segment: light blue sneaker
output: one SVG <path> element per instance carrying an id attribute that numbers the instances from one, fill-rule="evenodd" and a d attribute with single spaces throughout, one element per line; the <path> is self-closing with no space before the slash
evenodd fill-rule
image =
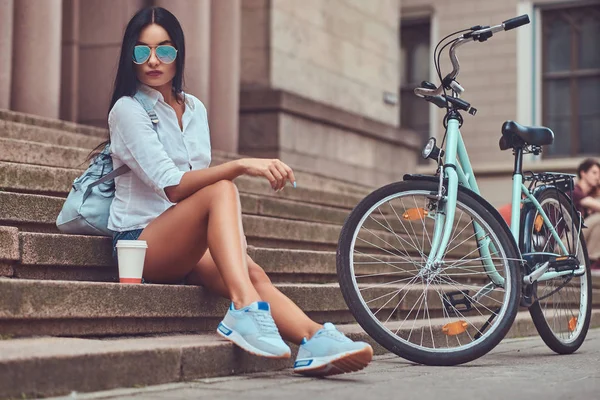
<path id="1" fill-rule="evenodd" d="M 325 323 L 323 328 L 316 333 L 310 340 L 303 339 L 298 352 L 297 358 L 294 365 L 294 372 L 311 376 L 322 376 L 333 375 L 357 371 L 366 367 L 372 359 L 373 353 L 373 349 L 368 343 L 362 342 L 355 342 L 348 338 L 342 333 L 336 329 L 332 323 Z"/>
<path id="2" fill-rule="evenodd" d="M 217 333 L 247 351 L 253 354 L 270 358 L 289 358 L 291 355 L 291 350 L 282 339 L 271 315 L 269 303 L 262 301 L 257 301 L 237 311 L 232 303 L 222 322 L 218 326 Z"/>

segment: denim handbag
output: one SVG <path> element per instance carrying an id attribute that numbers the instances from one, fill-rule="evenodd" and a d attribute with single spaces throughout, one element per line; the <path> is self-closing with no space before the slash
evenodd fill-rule
<path id="1" fill-rule="evenodd" d="M 85 172 L 74 180 L 69 194 L 55 222 L 59 230 L 64 233 L 87 235 L 112 236 L 112 232 L 108 228 L 109 210 L 115 194 L 114 178 L 131 170 L 127 165 L 123 165 L 115 170 L 113 170 L 112 158 L 110 154 L 110 144 L 107 144 L 104 148 L 93 160 Z M 140 102 L 150 117 L 155 131 L 158 121 L 157 115 L 138 93 L 133 97 Z"/>

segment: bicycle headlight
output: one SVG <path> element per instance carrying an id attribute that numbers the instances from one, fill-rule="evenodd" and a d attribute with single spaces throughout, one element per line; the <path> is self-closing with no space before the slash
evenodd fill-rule
<path id="1" fill-rule="evenodd" d="M 437 148 L 435 144 L 435 138 L 429 138 L 429 139 L 425 145 L 425 146 L 421 152 L 421 156 L 422 155 L 424 159 L 428 159 Z"/>

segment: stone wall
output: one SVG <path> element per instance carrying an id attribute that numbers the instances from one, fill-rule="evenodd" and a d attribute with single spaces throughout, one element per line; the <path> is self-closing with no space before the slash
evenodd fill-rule
<path id="1" fill-rule="evenodd" d="M 240 153 L 257 156 L 280 157 L 291 164 L 314 172 L 371 185 L 380 185 L 398 179 L 416 165 L 417 138 L 413 132 L 399 130 L 399 104 L 384 103 L 384 92 L 397 94 L 399 83 L 399 9 L 397 0 L 358 1 L 354 0 L 311 0 L 307 1 L 281 0 L 250 0 L 242 2 L 242 62 L 241 85 Z M 269 106 L 259 103 L 266 98 L 280 98 Z"/>
<path id="2" fill-rule="evenodd" d="M 398 67 L 399 63 L 398 40 L 399 21 L 397 0 L 376 0 L 367 2 L 346 0 L 313 0 L 305 1 L 283 0 L 252 0 L 243 2 L 242 41 L 242 85 L 266 85 L 289 91 L 319 102 L 331 105 L 393 125 L 398 125 L 399 106 L 383 103 L 384 92 L 397 93 L 399 81 Z"/>
<path id="3" fill-rule="evenodd" d="M 401 179 L 404 174 L 414 170 L 419 143 L 416 134 L 355 114 L 296 95 L 286 91 L 267 88 L 242 91 L 240 113 L 240 153 L 258 157 L 277 157 L 294 166 L 306 171 L 372 186 L 380 186 L 395 180 Z"/>
<path id="4" fill-rule="evenodd" d="M 396 93 L 399 85 L 398 64 L 398 37 L 399 23 L 397 2 L 384 0 L 357 1 L 343 0 L 318 0 L 306 1 L 284 0 L 274 2 L 271 17 L 271 64 L 272 82 L 274 86 L 393 125 L 397 125 L 399 116 L 398 107 L 385 104 L 382 97 L 385 91 Z"/>

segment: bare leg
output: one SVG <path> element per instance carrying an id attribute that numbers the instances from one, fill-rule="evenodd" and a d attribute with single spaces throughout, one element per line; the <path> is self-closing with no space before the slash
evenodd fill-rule
<path id="1" fill-rule="evenodd" d="M 238 190 L 231 181 L 223 180 L 202 189 L 170 208 L 153 221 L 143 231 L 139 239 L 148 241 L 148 248 L 144 268 L 144 278 L 152 282 L 171 283 L 179 281 L 189 274 L 209 248 L 214 258 L 230 299 L 239 308 L 261 299 L 250 279 L 247 262 L 245 244 L 241 221 L 241 209 Z"/>
<path id="2" fill-rule="evenodd" d="M 247 255 L 247 261 L 250 279 L 262 299 L 270 303 L 272 316 L 283 338 L 299 345 L 304 337 L 311 338 L 322 326 L 309 318 L 301 309 L 274 286 L 262 268 Z M 224 297 L 228 297 L 227 287 L 213 258 L 211 252 L 207 251 L 187 278 L 187 283 L 204 286 L 209 290 Z"/>

